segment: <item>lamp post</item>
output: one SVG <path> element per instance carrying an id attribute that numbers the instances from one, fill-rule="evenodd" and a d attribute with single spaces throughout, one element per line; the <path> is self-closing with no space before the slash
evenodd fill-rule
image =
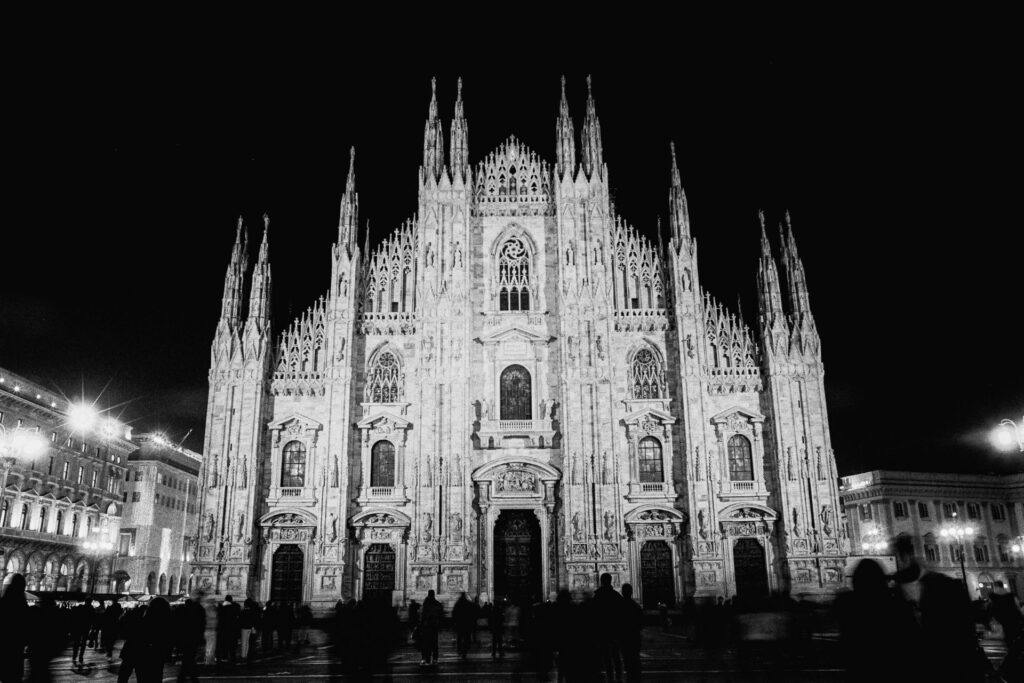
<path id="1" fill-rule="evenodd" d="M 108 530 L 103 530 L 89 539 L 83 544 L 83 548 L 93 559 L 93 570 L 91 580 L 90 596 L 95 593 L 96 583 L 98 576 L 98 564 L 99 560 L 103 555 L 112 551 L 114 547 L 114 543 L 110 540 Z"/>
<path id="2" fill-rule="evenodd" d="M 862 549 L 867 554 L 882 554 L 888 547 L 888 542 L 884 536 L 880 525 L 872 525 L 866 529 L 865 536 L 867 540 L 862 542 Z"/>
<path id="3" fill-rule="evenodd" d="M 1001 450 L 1011 450 L 1015 444 L 1020 453 L 1024 453 L 1024 416 L 1022 416 L 1019 427 L 1013 420 L 1005 419 L 1001 420 L 998 427 L 992 432 L 992 440 L 995 446 Z"/>
<path id="4" fill-rule="evenodd" d="M 955 541 L 959 547 L 960 561 L 964 586 L 967 590 L 967 581 L 965 565 L 965 559 L 964 540 L 973 538 L 975 531 L 974 527 L 960 522 L 957 518 L 957 514 L 954 510 L 952 514 L 953 519 L 942 526 L 940 530 L 940 536 L 950 541 Z"/>

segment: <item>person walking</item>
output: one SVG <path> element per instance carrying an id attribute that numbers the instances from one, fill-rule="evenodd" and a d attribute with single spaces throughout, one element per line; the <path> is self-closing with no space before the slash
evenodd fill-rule
<path id="1" fill-rule="evenodd" d="M 276 613 L 278 641 L 278 645 L 279 649 L 282 653 L 286 653 L 290 650 L 292 641 L 292 633 L 295 619 L 293 605 L 289 602 L 283 602 L 278 607 Z"/>
<path id="2" fill-rule="evenodd" d="M 148 612 L 149 606 L 130 609 L 123 615 L 123 626 L 126 636 L 119 655 L 121 661 L 117 679 L 118 683 L 127 683 L 130 679 L 134 672 L 138 681 L 143 683 L 145 674 L 143 670 L 143 662 L 146 656 L 146 635 L 144 625 L 144 616 Z"/>
<path id="3" fill-rule="evenodd" d="M 136 662 L 136 671 L 139 683 L 157 683 L 163 680 L 163 672 L 169 653 L 171 641 L 171 613 L 170 606 L 166 599 L 158 596 L 151 601 L 142 619 L 140 628 L 142 636 Z"/>
<path id="4" fill-rule="evenodd" d="M 225 661 L 236 662 L 236 646 L 239 635 L 239 620 L 240 608 L 233 600 L 233 596 L 229 594 L 218 608 L 216 637 L 217 641 L 217 649 L 216 656 L 218 661 Z"/>
<path id="5" fill-rule="evenodd" d="M 436 599 L 434 590 L 430 589 L 424 601 L 421 612 L 420 635 L 420 646 L 422 657 L 420 666 L 436 665 L 438 658 L 438 642 L 439 630 L 443 614 L 443 605 Z"/>
<path id="6" fill-rule="evenodd" d="M 633 599 L 633 588 L 631 584 L 625 582 L 622 586 L 622 615 L 620 621 L 620 642 L 627 683 L 638 683 L 641 679 L 641 661 L 640 657 L 641 641 L 641 633 L 643 626 L 643 610 Z"/>
<path id="7" fill-rule="evenodd" d="M 312 624 L 312 611 L 308 604 L 303 603 L 298 606 L 296 610 L 296 622 L 297 632 L 295 640 L 295 650 L 297 654 L 301 647 L 310 644 L 309 637 L 309 630 Z"/>
<path id="8" fill-rule="evenodd" d="M 452 614 L 457 636 L 457 654 L 465 660 L 468 654 L 476 617 L 473 605 L 469 600 L 466 593 L 462 592 L 453 609 Z"/>
<path id="9" fill-rule="evenodd" d="M 206 617 L 202 602 L 204 595 L 202 590 L 197 589 L 177 613 L 178 619 L 178 646 L 182 656 L 182 661 L 177 680 L 181 683 L 198 681 L 197 672 L 197 655 L 202 645 L 206 624 Z"/>
<path id="10" fill-rule="evenodd" d="M 24 656 L 27 637 L 25 626 L 29 617 L 29 609 L 25 595 L 26 582 L 24 576 L 18 573 L 12 573 L 5 578 L 3 594 L 0 598 L 0 683 L 21 683 L 24 676 Z"/>
<path id="11" fill-rule="evenodd" d="M 72 608 L 70 631 L 72 646 L 72 664 L 84 665 L 84 655 L 87 645 L 88 635 L 93 619 L 93 610 L 90 598 Z"/>
<path id="12" fill-rule="evenodd" d="M 600 587 L 594 592 L 593 605 L 597 622 L 598 645 L 602 654 L 606 678 L 610 681 L 621 681 L 623 670 L 619 638 L 620 634 L 620 620 L 624 611 L 623 598 L 612 586 L 612 579 L 611 574 L 606 572 L 600 575 Z"/>
<path id="13" fill-rule="evenodd" d="M 251 652 L 250 648 L 253 635 L 259 616 L 259 607 L 257 602 L 251 598 L 246 598 L 240 613 L 239 620 L 241 658 L 243 662 L 249 660 Z"/>
<path id="14" fill-rule="evenodd" d="M 215 665 L 217 661 L 217 642 L 218 620 L 218 607 L 216 600 L 213 596 L 209 596 L 204 600 L 205 622 L 204 640 L 205 646 L 205 656 L 204 660 L 207 665 Z"/>
<path id="15" fill-rule="evenodd" d="M 1006 590 L 1001 581 L 990 596 L 989 616 L 1001 626 L 1007 653 L 997 671 L 1006 680 L 1024 680 L 1024 612 L 1018 599 Z"/>
<path id="16" fill-rule="evenodd" d="M 491 637 L 491 654 L 492 658 L 504 657 L 505 614 L 503 601 L 497 601 L 491 607 L 488 616 L 488 627 Z"/>
<path id="17" fill-rule="evenodd" d="M 23 625 L 29 629 L 28 649 L 30 668 L 29 682 L 34 683 L 47 683 L 52 680 L 50 669 L 51 661 L 64 650 L 67 638 L 67 626 L 64 622 L 63 615 L 51 596 L 43 596 L 35 607 L 28 611 L 33 615 L 28 624 Z"/>
<path id="18" fill-rule="evenodd" d="M 274 646 L 274 632 L 276 628 L 277 610 L 277 605 L 272 601 L 268 601 L 264 607 L 260 624 L 262 632 L 262 649 L 264 653 L 268 653 L 272 651 Z"/>
<path id="19" fill-rule="evenodd" d="M 119 598 L 115 597 L 111 605 L 103 612 L 102 621 L 101 639 L 108 663 L 113 663 L 113 649 L 117 636 L 123 609 L 118 601 Z"/>

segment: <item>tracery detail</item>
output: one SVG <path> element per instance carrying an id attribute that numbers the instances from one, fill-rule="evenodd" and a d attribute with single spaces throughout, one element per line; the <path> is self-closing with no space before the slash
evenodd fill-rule
<path id="1" fill-rule="evenodd" d="M 366 384 L 366 401 L 374 403 L 395 403 L 401 400 L 403 379 L 400 363 L 394 354 L 390 351 L 385 350 L 378 354 L 369 371 Z"/>
<path id="2" fill-rule="evenodd" d="M 631 376 L 632 398 L 639 399 L 665 398 L 665 378 L 663 366 L 656 354 L 650 348 L 642 348 L 634 354 L 630 372 Z"/>
<path id="3" fill-rule="evenodd" d="M 499 250 L 498 264 L 499 310 L 505 311 L 530 310 L 530 254 L 520 237 L 509 237 Z"/>

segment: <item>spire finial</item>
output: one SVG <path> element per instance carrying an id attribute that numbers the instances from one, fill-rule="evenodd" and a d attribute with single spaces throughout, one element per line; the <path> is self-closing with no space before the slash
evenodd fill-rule
<path id="1" fill-rule="evenodd" d="M 674 141 L 670 141 L 670 148 L 672 167 L 672 180 L 673 186 L 681 187 L 681 180 L 677 162 Z"/>
<path id="2" fill-rule="evenodd" d="M 236 235 L 236 242 L 241 242 L 241 236 L 243 228 L 243 223 L 244 223 L 242 215 L 239 215 L 237 220 Z"/>
<path id="3" fill-rule="evenodd" d="M 563 101 L 566 97 L 566 78 L 564 74 L 560 78 L 561 86 L 561 92 Z"/>
<path id="4" fill-rule="evenodd" d="M 462 85 L 462 79 L 460 75 L 457 80 L 457 101 L 461 101 Z"/>
<path id="5" fill-rule="evenodd" d="M 264 237 L 269 227 L 269 214 L 265 211 L 262 216 L 264 224 Z"/>
<path id="6" fill-rule="evenodd" d="M 586 78 L 586 81 L 588 93 L 588 97 L 589 99 L 592 95 L 592 78 L 590 74 L 588 74 Z"/>

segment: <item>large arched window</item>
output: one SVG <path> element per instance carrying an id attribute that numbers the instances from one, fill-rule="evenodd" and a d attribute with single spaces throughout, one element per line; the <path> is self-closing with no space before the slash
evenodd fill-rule
<path id="1" fill-rule="evenodd" d="M 2 502 L 2 507 L 0 507 L 0 526 L 5 527 L 9 525 L 10 509 L 10 501 L 5 498 Z"/>
<path id="2" fill-rule="evenodd" d="M 290 441 L 284 448 L 282 454 L 281 487 L 304 487 L 306 464 L 306 449 L 300 441 Z"/>
<path id="3" fill-rule="evenodd" d="M 366 389 L 366 397 L 368 402 L 377 403 L 397 403 L 401 397 L 401 367 L 395 354 L 390 351 L 383 351 L 376 357 L 368 374 Z"/>
<path id="4" fill-rule="evenodd" d="M 373 447 L 371 453 L 371 465 L 370 486 L 375 487 L 389 487 L 395 485 L 395 450 L 392 443 L 386 440 L 377 442 Z"/>
<path id="5" fill-rule="evenodd" d="M 749 440 L 741 435 L 735 435 L 730 438 L 728 444 L 729 472 L 731 481 L 750 481 L 754 480 L 751 446 Z"/>
<path id="6" fill-rule="evenodd" d="M 530 310 L 530 288 L 529 253 L 521 239 L 517 237 L 511 237 L 501 247 L 498 254 L 498 286 L 499 310 L 509 311 Z"/>
<path id="7" fill-rule="evenodd" d="M 631 368 L 632 384 L 632 397 L 636 399 L 665 398 L 664 375 L 661 363 L 657 355 L 650 348 L 641 348 L 634 355 Z"/>
<path id="8" fill-rule="evenodd" d="M 21 529 L 25 530 L 29 530 L 30 518 L 30 510 L 28 504 L 23 504 L 21 510 L 21 517 L 20 521 Z"/>
<path id="9" fill-rule="evenodd" d="M 500 378 L 500 420 L 527 420 L 532 419 L 531 406 L 531 379 L 528 370 L 520 365 L 511 365 L 502 372 Z"/>
<path id="10" fill-rule="evenodd" d="M 664 482 L 662 452 L 662 447 L 658 440 L 652 437 L 645 437 L 639 442 L 638 449 L 639 479 L 641 483 L 649 482 L 659 483 Z"/>

